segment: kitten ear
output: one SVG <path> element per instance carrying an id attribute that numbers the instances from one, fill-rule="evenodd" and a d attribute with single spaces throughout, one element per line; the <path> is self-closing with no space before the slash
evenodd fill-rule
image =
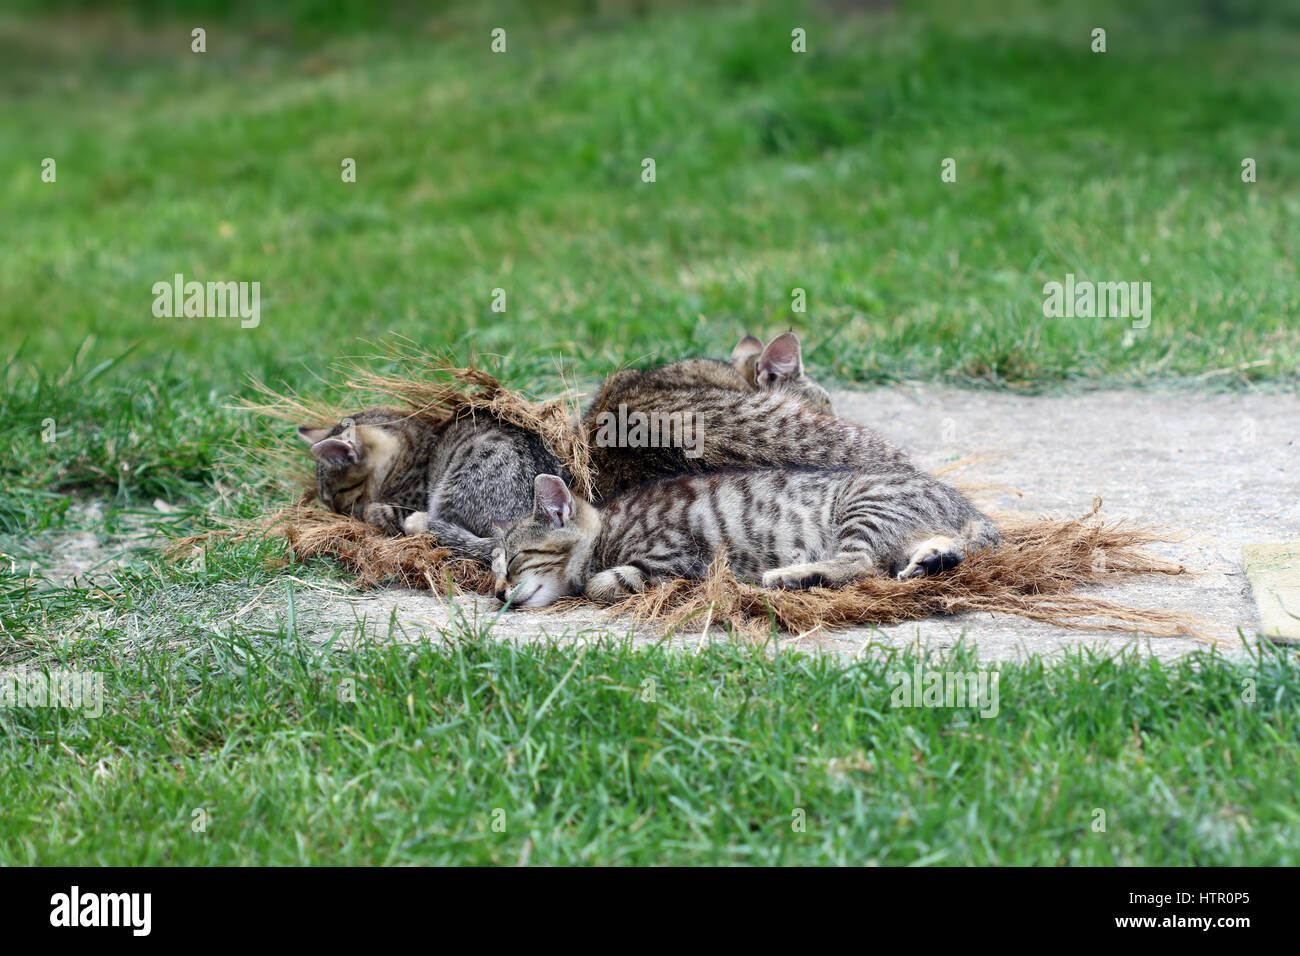
<path id="1" fill-rule="evenodd" d="M 731 363 L 738 364 L 751 356 L 760 354 L 763 350 L 763 344 L 759 339 L 751 335 L 745 335 L 733 350 L 731 357 Z"/>
<path id="2" fill-rule="evenodd" d="M 345 440 L 340 437 L 323 439 L 312 445 L 311 452 L 318 459 L 328 464 L 336 466 L 343 466 L 357 462 L 360 457 L 358 448 L 353 440 Z"/>
<path id="3" fill-rule="evenodd" d="M 314 444 L 323 440 L 328 434 L 331 429 L 327 428 L 312 428 L 303 426 L 297 429 L 298 434 L 303 440 L 309 444 Z"/>
<path id="4" fill-rule="evenodd" d="M 563 527 L 572 516 L 575 509 L 574 498 L 562 480 L 555 475 L 542 474 L 535 477 L 535 500 L 534 513 L 546 515 L 556 527 Z"/>
<path id="5" fill-rule="evenodd" d="M 804 371 L 799 340 L 793 332 L 787 332 L 772 340 L 763 350 L 758 360 L 757 371 L 758 385 L 765 386 L 798 378 Z"/>

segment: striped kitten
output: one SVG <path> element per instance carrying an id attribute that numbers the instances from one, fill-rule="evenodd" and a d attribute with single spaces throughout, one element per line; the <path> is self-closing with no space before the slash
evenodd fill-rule
<path id="1" fill-rule="evenodd" d="M 365 409 L 331 428 L 299 428 L 299 435 L 309 443 L 317 464 L 317 494 L 330 510 L 355 517 L 391 535 L 431 533 L 457 556 L 489 563 L 492 549 L 493 521 L 508 521 L 530 512 L 534 477 L 540 473 L 564 473 L 561 464 L 538 436 L 519 428 L 467 413 L 440 428 L 421 422 L 395 408 Z"/>
<path id="2" fill-rule="evenodd" d="M 557 475 L 537 476 L 533 511 L 500 532 L 493 558 L 497 597 L 517 607 L 543 607 L 565 596 L 583 595 L 598 602 L 612 602 L 669 579 L 701 579 L 716 556 L 724 551 L 734 573 L 770 589 L 842 585 L 865 577 L 886 574 L 907 578 L 946 571 L 982 548 L 996 546 L 1000 538 L 992 523 L 955 489 L 911 467 L 888 466 L 866 470 L 770 469 L 681 476 L 652 482 L 596 506 L 574 495 Z"/>
<path id="3" fill-rule="evenodd" d="M 623 370 L 608 378 L 580 423 L 590 444 L 597 497 L 608 498 L 652 478 L 727 470 L 785 466 L 824 468 L 875 468 L 883 464 L 911 467 L 908 457 L 872 429 L 833 416 L 827 392 L 805 375 L 797 336 L 787 332 L 764 347 L 749 335 L 737 346 L 731 362 L 693 358 L 649 370 Z M 621 412 L 625 419 L 634 413 L 691 422 L 692 448 L 681 443 L 647 447 L 610 443 L 602 432 L 602 422 Z"/>

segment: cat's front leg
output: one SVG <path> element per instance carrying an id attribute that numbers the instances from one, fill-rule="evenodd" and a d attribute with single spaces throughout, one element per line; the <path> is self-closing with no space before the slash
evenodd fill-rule
<path id="1" fill-rule="evenodd" d="M 402 523 L 402 529 L 404 534 L 408 536 L 414 536 L 428 532 L 428 514 L 425 512 L 412 512 L 406 516 Z"/>
<path id="2" fill-rule="evenodd" d="M 435 536 L 439 546 L 447 548 L 458 558 L 467 558 L 490 566 L 495 543 L 492 538 L 480 537 L 468 529 L 456 523 L 423 513 L 418 513 L 425 517 L 423 531 Z M 418 526 L 419 522 L 412 522 L 413 527 Z"/>
<path id="3" fill-rule="evenodd" d="M 365 505 L 363 516 L 365 523 L 386 534 L 397 536 L 402 535 L 404 531 L 403 522 L 408 510 L 393 505 L 373 502 Z"/>
<path id="4" fill-rule="evenodd" d="M 600 603 L 615 603 L 645 589 L 646 585 L 645 575 L 638 568 L 628 565 L 624 565 L 601 571 L 588 580 L 584 588 L 584 596 L 593 601 Z"/>

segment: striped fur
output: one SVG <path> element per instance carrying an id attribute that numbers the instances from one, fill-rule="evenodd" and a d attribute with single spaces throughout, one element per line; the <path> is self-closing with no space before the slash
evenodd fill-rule
<path id="1" fill-rule="evenodd" d="M 874 574 L 904 578 L 941 573 L 983 548 L 996 546 L 1000 537 L 991 522 L 954 488 L 909 466 L 890 464 L 871 469 L 766 469 L 681 476 L 650 482 L 595 506 L 573 494 L 557 476 L 541 475 L 536 479 L 533 511 L 499 534 L 493 558 L 498 597 L 518 607 L 541 607 L 565 596 L 583 595 L 607 603 L 669 579 L 701 579 L 713 560 L 723 552 L 737 576 L 773 588 L 836 587 Z"/>
<path id="2" fill-rule="evenodd" d="M 833 416 L 826 391 L 804 374 L 796 337 L 790 332 L 770 343 L 764 353 L 783 340 L 789 351 L 780 354 L 782 363 L 765 365 L 761 372 L 752 352 L 758 343 L 749 336 L 738 345 L 731 362 L 695 358 L 649 370 L 623 370 L 610 377 L 583 416 L 582 425 L 591 448 L 596 498 L 609 498 L 653 478 L 727 470 L 781 467 L 844 468 L 912 467 L 907 457 L 872 429 Z M 601 444 L 599 424 L 603 413 L 613 414 L 622 404 L 629 412 L 685 417 L 693 422 L 696 448 L 670 447 L 621 447 Z"/>
<path id="3" fill-rule="evenodd" d="M 310 443 L 317 462 L 317 490 L 322 502 L 336 512 L 358 518 L 391 535 L 429 532 L 456 555 L 487 563 L 491 558 L 493 521 L 508 521 L 530 512 L 535 475 L 566 471 L 538 435 L 479 415 L 465 414 L 441 428 L 425 424 L 395 409 L 378 408 L 361 411 L 329 429 L 298 429 L 301 436 Z"/>

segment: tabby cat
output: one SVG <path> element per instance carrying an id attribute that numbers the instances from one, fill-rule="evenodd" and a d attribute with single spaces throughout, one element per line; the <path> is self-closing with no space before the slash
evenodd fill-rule
<path id="1" fill-rule="evenodd" d="M 465 414 L 438 428 L 393 408 L 373 408 L 359 412 L 331 428 L 299 428 L 317 461 L 317 492 L 324 504 L 335 512 L 350 515 L 390 534 L 429 532 L 457 556 L 490 562 L 494 520 L 510 520 L 530 511 L 534 476 L 543 473 L 569 474 L 538 435 L 484 416 Z"/>
<path id="2" fill-rule="evenodd" d="M 610 497 L 653 478 L 682 474 L 782 466 L 825 468 L 873 468 L 886 463 L 911 468 L 908 457 L 872 429 L 833 416 L 827 391 L 805 375 L 798 336 L 786 332 L 765 346 L 749 335 L 736 348 L 730 362 L 693 358 L 650 370 L 623 370 L 608 378 L 580 423 L 590 443 L 597 499 Z M 625 416 L 635 413 L 683 418 L 692 422 L 693 447 L 668 443 L 658 447 L 632 447 L 603 441 L 601 422 L 622 409 Z"/>
<path id="3" fill-rule="evenodd" d="M 853 470 L 769 469 L 680 476 L 648 483 L 596 506 L 573 494 L 558 475 L 538 475 L 532 513 L 499 530 L 493 560 L 497 597 L 515 607 L 543 607 L 561 598 L 580 594 L 599 602 L 612 602 L 669 579 L 701 579 L 716 556 L 725 551 L 732 570 L 740 577 L 774 589 L 837 586 L 872 575 L 921 576 L 948 570 L 982 548 L 996 546 L 1000 538 L 992 523 L 955 489 L 913 468 L 882 462 L 878 468 Z"/>

